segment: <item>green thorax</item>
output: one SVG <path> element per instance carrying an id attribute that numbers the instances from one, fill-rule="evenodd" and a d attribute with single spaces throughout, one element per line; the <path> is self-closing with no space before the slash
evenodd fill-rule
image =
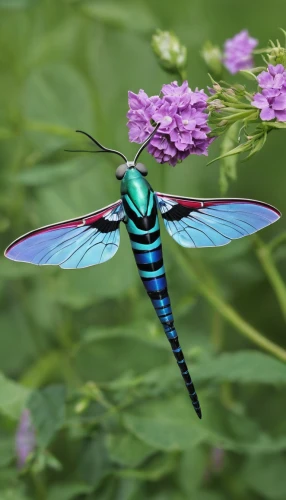
<path id="1" fill-rule="evenodd" d="M 129 198 L 138 209 L 142 215 L 142 216 L 147 215 L 148 207 L 150 200 L 150 193 L 153 193 L 153 190 L 150 185 L 137 169 L 132 168 L 127 170 L 121 182 L 121 195 Z"/>

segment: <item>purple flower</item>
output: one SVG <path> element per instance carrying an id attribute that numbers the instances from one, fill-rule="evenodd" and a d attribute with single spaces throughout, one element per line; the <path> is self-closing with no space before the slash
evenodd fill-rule
<path id="1" fill-rule="evenodd" d="M 20 469 L 24 467 L 26 463 L 28 456 L 32 453 L 35 448 L 36 444 L 36 440 L 35 431 L 31 419 L 30 413 L 28 409 L 26 409 L 22 412 L 16 434 L 15 445 L 16 443 L 16 452 L 18 460 L 18 466 Z"/>
<path id="2" fill-rule="evenodd" d="M 284 66 L 279 63 L 277 66 L 269 65 L 266 72 L 265 70 L 257 76 L 257 81 L 262 89 L 262 93 L 256 93 L 251 104 L 256 108 L 261 109 L 260 118 L 265 121 L 268 121 L 276 118 L 279 121 L 286 121 L 286 72 Z"/>
<path id="3" fill-rule="evenodd" d="M 253 67 L 253 59 L 252 55 L 253 49 L 257 46 L 258 42 L 255 38 L 250 37 L 247 30 L 243 30 L 230 39 L 227 39 L 224 46 L 224 50 L 223 63 L 230 73 L 234 74 L 243 69 L 248 69 Z"/>
<path id="4" fill-rule="evenodd" d="M 206 122 L 208 118 L 207 109 L 207 96 L 202 89 L 193 91 L 189 88 L 187 80 L 180 87 L 176 81 L 162 87 L 162 97 L 155 96 L 150 97 L 141 89 L 137 95 L 130 91 L 128 94 L 129 110 L 127 114 L 129 131 L 129 138 L 131 142 L 142 143 L 153 130 L 152 121 L 160 124 L 158 131 L 147 146 L 148 152 L 154 156 L 158 163 L 168 163 L 173 166 L 191 154 L 207 155 L 207 149 L 212 140 L 206 135 L 211 131 Z"/>

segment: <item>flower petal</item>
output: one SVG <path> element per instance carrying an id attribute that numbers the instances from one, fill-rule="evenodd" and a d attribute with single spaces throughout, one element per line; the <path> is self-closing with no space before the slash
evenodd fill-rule
<path id="1" fill-rule="evenodd" d="M 273 86 L 273 82 L 274 80 L 270 73 L 266 71 L 262 71 L 257 77 L 257 80 L 261 88 L 272 88 Z"/>
<path id="2" fill-rule="evenodd" d="M 275 116 L 278 121 L 282 122 L 286 122 L 286 110 L 281 111 L 279 110 L 275 110 Z"/>
<path id="3" fill-rule="evenodd" d="M 275 118 L 275 114 L 273 109 L 269 108 L 263 108 L 260 114 L 260 118 L 265 121 L 267 121 L 271 120 Z"/>
<path id="4" fill-rule="evenodd" d="M 275 97 L 272 104 L 272 108 L 275 110 L 282 110 L 286 109 L 286 94 L 280 94 L 279 96 Z"/>
<path id="5" fill-rule="evenodd" d="M 252 102 L 251 101 L 251 105 L 259 109 L 263 109 L 268 107 L 269 105 L 269 103 L 266 97 L 259 93 L 256 93 Z"/>

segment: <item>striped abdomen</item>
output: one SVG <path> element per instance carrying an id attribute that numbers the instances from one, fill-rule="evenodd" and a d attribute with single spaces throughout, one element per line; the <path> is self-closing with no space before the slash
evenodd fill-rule
<path id="1" fill-rule="evenodd" d="M 141 279 L 156 311 L 157 315 L 161 322 L 171 346 L 187 388 L 195 410 L 200 419 L 201 417 L 201 411 L 199 401 L 185 361 L 183 353 L 179 343 L 178 336 L 174 324 L 174 320 L 169 296 L 167 288 L 167 284 L 163 260 L 162 248 L 156 202 L 153 192 L 150 192 L 147 214 L 143 217 L 131 200 L 128 195 L 122 197 L 125 211 L 127 218 L 126 225 L 130 238 L 132 248 Z"/>

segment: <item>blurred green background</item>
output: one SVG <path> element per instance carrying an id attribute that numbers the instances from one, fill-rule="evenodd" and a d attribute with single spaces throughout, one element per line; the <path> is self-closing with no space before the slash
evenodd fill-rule
<path id="1" fill-rule="evenodd" d="M 285 350 L 286 293 L 285 218 L 261 233 L 219 249 L 182 250 L 163 232 L 165 262 L 177 329 L 202 403 L 203 419 L 199 421 L 193 411 L 170 349 L 139 279 L 126 232 L 122 228 L 121 245 L 114 259 L 100 266 L 73 271 L 14 263 L 1 257 L 0 268 L 1 317 L 0 328 L 0 500 L 157 500 L 286 499 Z M 116 157 L 64 153 L 64 147 L 82 147 L 82 139 L 72 131 L 83 128 L 109 147 L 119 149 L 132 158 L 138 147 L 129 143 L 126 124 L 127 91 L 143 89 L 150 95 L 157 94 L 163 84 L 173 80 L 160 69 L 149 46 L 155 28 L 174 30 L 188 49 L 188 78 L 191 87 L 206 88 L 210 81 L 199 51 L 206 40 L 222 46 L 224 40 L 246 27 L 264 48 L 269 38 L 276 39 L 286 12 L 286 1 L 260 2 L 257 8 L 248 1 L 164 0 L 83 1 L 61 0 L 0 0 L 0 176 L 0 231 L 2 251 L 16 237 L 34 228 L 94 211 L 119 199 L 119 183 L 115 180 Z M 238 164 L 238 180 L 232 183 L 227 196 L 261 199 L 286 212 L 285 132 L 271 133 L 263 150 L 248 162 Z M 159 165 L 145 152 L 141 159 L 149 166 L 149 181 L 155 190 L 192 197 L 219 197 L 219 162 L 206 168 L 207 158 L 192 156 L 175 168 Z M 15 434 L 21 412 L 29 406 L 37 434 L 37 450 L 26 468 L 20 473 L 16 466 Z M 210 160 L 219 154 L 219 140 L 210 147 Z M 238 79 L 225 75 L 233 83 Z"/>

